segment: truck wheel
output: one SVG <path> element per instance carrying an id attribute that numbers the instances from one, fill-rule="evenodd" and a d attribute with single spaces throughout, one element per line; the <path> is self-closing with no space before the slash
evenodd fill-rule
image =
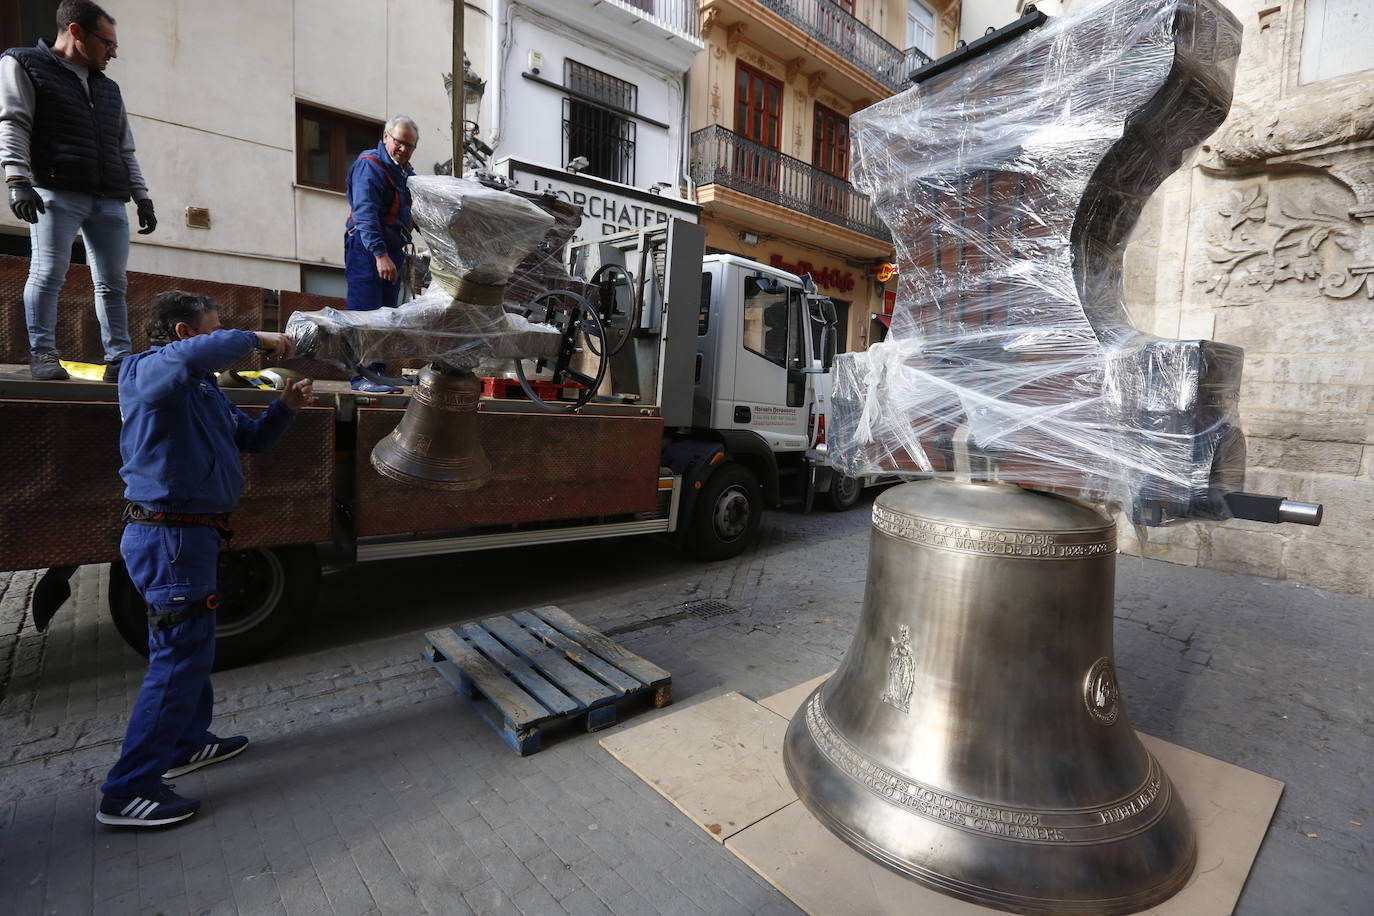
<path id="1" fill-rule="evenodd" d="M 283 641 L 303 621 L 313 607 L 318 590 L 320 568 L 316 547 L 312 544 L 225 551 L 220 556 L 218 576 L 221 604 L 217 613 L 215 669 L 233 668 L 256 660 Z M 120 561 L 111 564 L 108 608 L 121 637 L 138 653 L 147 657 L 147 608 Z"/>
<path id="2" fill-rule="evenodd" d="M 832 477 L 829 489 L 824 495 L 824 505 L 829 509 L 837 512 L 846 511 L 854 507 L 859 501 L 863 492 L 863 486 L 860 480 L 835 471 Z"/>
<path id="3" fill-rule="evenodd" d="M 686 542 L 689 550 L 701 560 L 725 559 L 739 555 L 755 540 L 761 519 L 762 501 L 759 484 L 754 474 L 742 465 L 730 463 L 718 468 L 706 482 L 696 499 Z"/>

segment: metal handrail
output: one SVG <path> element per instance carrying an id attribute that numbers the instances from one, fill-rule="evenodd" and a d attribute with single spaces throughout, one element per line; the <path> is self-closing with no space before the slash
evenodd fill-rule
<path id="1" fill-rule="evenodd" d="M 914 67 L 909 66 L 911 55 L 927 56 L 915 48 L 904 51 L 894 46 L 851 14 L 829 0 L 757 0 L 763 5 L 795 24 L 809 35 L 842 54 L 847 59 L 894 91 L 899 91 L 908 87 L 908 76 Z"/>
<path id="2" fill-rule="evenodd" d="M 764 146 L 719 125 L 712 125 L 692 133 L 689 172 L 697 185 L 718 184 L 884 241 L 891 242 L 890 230 L 877 215 L 869 198 L 858 191 L 847 181 L 800 160 Z"/>

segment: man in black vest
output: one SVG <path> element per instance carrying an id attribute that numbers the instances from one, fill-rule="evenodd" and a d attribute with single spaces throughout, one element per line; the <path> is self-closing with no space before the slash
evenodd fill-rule
<path id="1" fill-rule="evenodd" d="M 55 331 L 58 295 L 66 277 L 72 245 L 80 229 L 91 269 L 106 361 L 104 382 L 117 382 L 120 361 L 131 352 L 125 295 L 129 240 L 126 202 L 135 199 L 141 234 L 151 233 L 158 223 L 137 161 L 128 119 L 117 84 L 102 73 L 119 48 L 113 19 L 92 0 L 62 0 L 57 11 L 58 36 L 51 46 L 40 40 L 35 47 L 10 49 L 0 56 L 0 153 L 12 212 L 31 225 L 31 265 L 23 296 L 31 350 L 31 374 L 38 380 L 68 379 L 56 348 Z"/>

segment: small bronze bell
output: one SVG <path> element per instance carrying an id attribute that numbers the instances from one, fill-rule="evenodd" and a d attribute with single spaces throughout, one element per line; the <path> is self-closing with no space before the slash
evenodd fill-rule
<path id="1" fill-rule="evenodd" d="M 491 465 L 482 448 L 478 434 L 478 405 L 483 384 L 469 371 L 428 367 L 423 370 L 405 413 L 397 427 L 372 450 L 371 463 L 378 473 L 404 483 L 424 488 L 451 491 L 474 489 L 483 486 L 490 477 Z"/>

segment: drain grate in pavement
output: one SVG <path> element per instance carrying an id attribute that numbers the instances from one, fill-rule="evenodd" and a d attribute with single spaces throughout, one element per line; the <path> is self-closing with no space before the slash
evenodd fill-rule
<path id="1" fill-rule="evenodd" d="M 713 599 L 706 599 L 686 603 L 682 607 L 683 611 L 702 619 L 724 616 L 738 613 L 738 609 L 728 603 Z"/>
<path id="2" fill-rule="evenodd" d="M 601 630 L 605 636 L 621 635 L 661 626 L 667 626 L 694 617 L 701 619 L 716 618 L 738 613 L 739 609 L 727 603 L 712 599 L 687 602 L 673 612 L 659 615 Z"/>

